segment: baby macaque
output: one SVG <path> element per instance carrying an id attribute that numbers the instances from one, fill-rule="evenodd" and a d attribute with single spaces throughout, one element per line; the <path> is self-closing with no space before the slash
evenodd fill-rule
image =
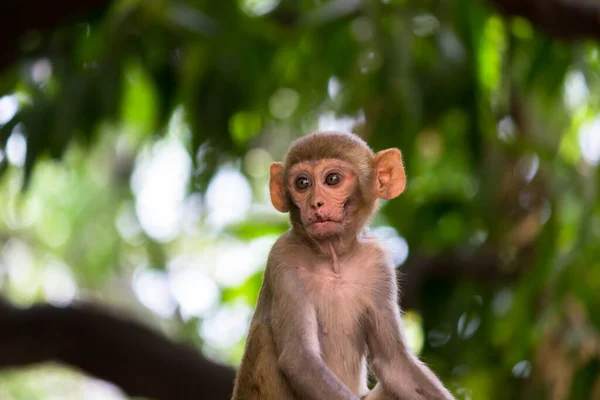
<path id="1" fill-rule="evenodd" d="M 270 166 L 270 197 L 276 210 L 290 213 L 291 229 L 278 238 L 270 252 L 256 309 L 251 324 L 241 365 L 236 378 L 233 400 L 305 400 L 454 399 L 451 394 L 434 374 L 409 351 L 403 337 L 397 295 L 398 290 L 395 268 L 390 258 L 375 238 L 367 236 L 364 229 L 377 206 L 377 199 L 393 199 L 404 191 L 406 179 L 400 150 L 393 148 L 374 153 L 363 140 L 354 134 L 334 132 L 317 132 L 300 138 L 290 147 L 284 163 L 276 162 Z M 367 348 L 371 362 L 371 370 L 379 381 L 370 393 L 367 385 Z"/>

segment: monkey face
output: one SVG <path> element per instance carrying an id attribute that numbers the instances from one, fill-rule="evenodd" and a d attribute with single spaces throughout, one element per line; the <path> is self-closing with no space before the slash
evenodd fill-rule
<path id="1" fill-rule="evenodd" d="M 314 161 L 304 161 L 295 165 L 290 169 L 286 185 L 293 202 L 299 208 L 301 221 L 307 233 L 315 239 L 320 239 L 341 234 L 345 229 L 349 211 L 346 205 L 356 189 L 357 177 L 356 172 L 351 165 L 341 160 L 329 159 L 323 159 Z"/>
<path id="2" fill-rule="evenodd" d="M 403 192 L 406 180 L 400 150 L 393 148 L 374 153 L 363 140 L 352 134 L 337 132 L 316 132 L 296 140 L 289 149 L 285 162 L 275 162 L 271 164 L 269 187 L 272 204 L 279 212 L 289 212 L 293 228 L 303 231 L 315 240 L 323 240 L 335 237 L 356 235 L 362 228 L 374 210 L 377 198 L 387 200 L 397 197 Z"/>

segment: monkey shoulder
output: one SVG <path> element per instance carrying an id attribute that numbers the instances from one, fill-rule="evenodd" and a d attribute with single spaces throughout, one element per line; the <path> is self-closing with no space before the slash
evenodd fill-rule
<path id="1" fill-rule="evenodd" d="M 374 267 L 385 270 L 394 270 L 393 258 L 388 248 L 384 246 L 380 239 L 373 236 L 366 236 L 360 239 L 358 252 L 367 258 Z"/>
<path id="2" fill-rule="evenodd" d="M 267 261 L 267 267 L 275 268 L 282 264 L 290 264 L 307 255 L 306 247 L 300 243 L 291 230 L 281 234 L 272 246 Z"/>
<path id="3" fill-rule="evenodd" d="M 382 294 L 387 293 L 390 297 L 398 290 L 397 273 L 392 257 L 386 247 L 376 238 L 372 238 L 361 239 L 359 251 L 359 264 L 366 269 L 366 277 L 365 282 L 369 282 L 371 290 L 378 302 L 382 300 Z"/>
<path id="4" fill-rule="evenodd" d="M 268 256 L 264 278 L 267 286 L 270 282 L 274 283 L 280 279 L 285 275 L 288 276 L 293 275 L 295 280 L 296 269 L 300 266 L 305 265 L 311 262 L 311 255 L 306 246 L 298 240 L 298 239 L 292 232 L 288 231 L 279 237 L 272 246 Z"/>

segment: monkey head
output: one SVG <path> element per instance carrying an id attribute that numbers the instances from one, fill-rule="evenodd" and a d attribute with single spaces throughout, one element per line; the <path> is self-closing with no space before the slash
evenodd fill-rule
<path id="1" fill-rule="evenodd" d="M 393 199 L 404 191 L 406 179 L 400 150 L 393 148 L 374 153 L 362 139 L 352 133 L 332 132 L 315 132 L 299 139 L 292 144 L 283 163 L 275 161 L 270 168 L 270 194 L 273 205 L 279 212 L 289 212 L 293 228 L 300 233 L 305 233 L 314 240 L 321 240 L 355 234 L 361 230 L 375 209 L 377 199 Z"/>

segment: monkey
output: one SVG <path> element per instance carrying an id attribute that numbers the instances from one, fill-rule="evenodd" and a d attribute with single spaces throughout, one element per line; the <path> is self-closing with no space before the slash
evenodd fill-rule
<path id="1" fill-rule="evenodd" d="M 270 166 L 269 192 L 272 205 L 280 212 L 289 214 L 291 228 L 276 239 L 269 253 L 255 310 L 251 320 L 242 358 L 235 380 L 232 400 L 310 400 L 455 399 L 436 375 L 409 350 L 402 332 L 395 265 L 388 253 L 376 239 L 367 233 L 367 225 L 378 207 L 378 199 L 390 200 L 399 196 L 405 190 L 406 178 L 401 151 L 393 147 L 375 153 L 359 135 L 347 132 L 321 131 L 302 136 L 291 144 L 283 162 L 273 162 Z M 370 369 L 378 381 L 371 392 L 367 385 L 369 353 Z"/>

